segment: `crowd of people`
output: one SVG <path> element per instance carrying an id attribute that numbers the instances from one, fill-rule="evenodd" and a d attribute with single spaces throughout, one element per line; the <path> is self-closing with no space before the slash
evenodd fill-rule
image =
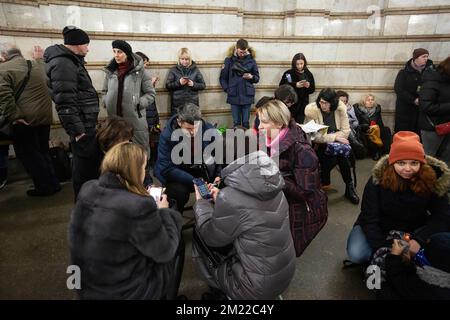
<path id="1" fill-rule="evenodd" d="M 380 298 L 418 298 L 425 287 L 427 298 L 450 298 L 450 208 L 448 196 L 450 185 L 450 96 L 450 56 L 435 67 L 426 49 L 418 48 L 395 79 L 397 97 L 394 136 L 382 120 L 382 108 L 373 94 L 366 94 L 359 103 L 349 104 L 349 93 L 331 88 L 323 88 L 311 104 L 308 97 L 315 92 L 315 80 L 302 53 L 294 54 L 290 69 L 284 72 L 273 97 L 266 96 L 256 102 L 256 119 L 250 131 L 250 110 L 255 101 L 255 85 L 260 79 L 255 52 L 245 39 L 239 39 L 229 50 L 218 79 L 230 105 L 233 127 L 224 134 L 203 118 L 198 93 L 207 86 L 188 48 L 180 48 L 177 64 L 169 71 L 165 85 L 171 96 L 171 115 L 160 135 L 156 154 L 151 153 L 149 134 L 160 127 L 154 86 L 159 79 L 149 72 L 149 58 L 141 52 L 134 52 L 130 44 L 122 40 L 112 41 L 112 58 L 104 68 L 103 100 L 99 98 L 84 64 L 90 41 L 87 32 L 72 26 L 63 28 L 64 44 L 51 45 L 45 51 L 35 46 L 33 61 L 25 60 L 18 48 L 7 44 L 0 46 L 0 142 L 0 177 L 0 189 L 6 185 L 8 145 L 11 141 L 17 156 L 33 180 L 34 188 L 26 192 L 30 196 L 50 196 L 61 190 L 49 153 L 49 139 L 53 101 L 61 123 L 70 139 L 75 206 L 72 212 L 69 231 L 71 261 L 82 269 L 80 299 L 181 299 L 178 293 L 185 257 L 182 216 L 191 195 L 195 193 L 192 257 L 199 275 L 210 286 L 203 299 L 275 299 L 287 289 L 294 276 L 296 261 L 327 222 L 329 210 L 326 193 L 331 187 L 331 171 L 337 165 L 345 185 L 345 198 L 356 206 L 361 202 L 355 187 L 356 160 L 369 155 L 376 163 L 362 195 L 361 210 L 347 241 L 348 265 L 367 266 L 381 260 L 380 249 L 387 253 L 382 258 L 385 277 Z M 301 127 L 312 120 L 322 128 L 307 134 Z M 109 116 L 103 121 L 97 120 L 101 104 Z M 401 241 L 392 238 L 393 230 L 409 235 Z M 150 191 L 159 183 L 162 195 L 154 197 Z M 153 156 L 156 162 L 153 169 L 150 160 Z"/>

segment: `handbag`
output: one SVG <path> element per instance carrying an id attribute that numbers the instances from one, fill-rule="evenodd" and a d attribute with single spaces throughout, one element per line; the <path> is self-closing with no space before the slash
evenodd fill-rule
<path id="1" fill-rule="evenodd" d="M 445 135 L 450 134 L 450 122 L 448 122 L 436 125 L 432 122 L 428 115 L 424 115 L 426 116 L 426 118 L 432 127 L 434 127 L 436 134 L 441 136 Z"/>
<path id="2" fill-rule="evenodd" d="M 381 138 L 381 130 L 379 126 L 377 125 L 371 125 L 367 131 L 366 134 L 367 135 L 369 140 L 379 147 L 383 147 L 383 142 Z"/>
<path id="3" fill-rule="evenodd" d="M 450 122 L 445 122 L 447 123 L 440 124 L 435 126 L 435 130 L 437 135 L 445 135 L 450 134 Z"/>
<path id="4" fill-rule="evenodd" d="M 237 74 L 238 76 L 242 76 L 244 73 L 248 73 L 249 72 L 242 64 L 238 62 L 234 62 L 234 64 L 232 66 L 231 70 Z"/>
<path id="5" fill-rule="evenodd" d="M 334 156 L 338 156 L 349 157 L 352 151 L 352 149 L 350 145 L 336 142 L 331 142 L 333 143 L 327 143 L 326 149 L 325 150 L 325 154 L 327 155 Z"/>

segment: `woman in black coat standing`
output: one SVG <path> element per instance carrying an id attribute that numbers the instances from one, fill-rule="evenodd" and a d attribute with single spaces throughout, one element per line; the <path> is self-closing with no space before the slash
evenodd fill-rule
<path id="1" fill-rule="evenodd" d="M 178 107 L 186 103 L 192 103 L 199 106 L 199 91 L 204 90 L 206 86 L 202 75 L 196 64 L 193 60 L 189 48 L 181 48 L 178 54 L 179 61 L 174 67 L 170 69 L 166 82 L 166 87 L 171 94 L 171 114 L 173 115 L 177 113 Z"/>
<path id="2" fill-rule="evenodd" d="M 303 124 L 305 115 L 304 114 L 305 107 L 309 104 L 309 95 L 315 92 L 315 83 L 313 75 L 307 67 L 307 61 L 303 53 L 297 53 L 293 58 L 291 64 L 291 69 L 285 71 L 280 81 L 279 85 L 288 84 L 292 86 L 295 90 L 297 94 L 298 99 L 297 103 L 290 107 L 291 114 L 297 123 Z"/>
<path id="3" fill-rule="evenodd" d="M 81 299 L 171 299 L 176 296 L 182 273 L 184 257 L 184 246 L 181 235 L 181 217 L 178 212 L 170 209 L 165 195 L 157 202 L 151 197 L 143 185 L 147 160 L 146 152 L 141 146 L 125 141 L 113 147 L 107 152 L 103 161 L 99 180 L 91 180 L 83 185 L 72 213 L 69 231 L 69 239 L 72 264 L 79 266 L 81 273 L 81 288 L 77 290 Z"/>

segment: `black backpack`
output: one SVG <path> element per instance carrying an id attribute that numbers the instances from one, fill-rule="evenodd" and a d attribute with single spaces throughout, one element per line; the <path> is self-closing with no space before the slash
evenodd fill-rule
<path id="1" fill-rule="evenodd" d="M 61 183 L 70 179 L 71 179 L 72 175 L 72 169 L 71 158 L 69 157 L 69 153 L 64 150 L 61 146 L 54 146 L 49 149 L 50 154 L 54 168 L 56 176 Z"/>

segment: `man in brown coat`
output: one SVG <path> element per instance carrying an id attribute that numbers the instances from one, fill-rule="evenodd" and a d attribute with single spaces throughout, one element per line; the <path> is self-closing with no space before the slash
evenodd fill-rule
<path id="1" fill-rule="evenodd" d="M 44 63 L 42 59 L 43 52 L 40 47 L 34 47 L 33 61 L 28 61 L 24 59 L 20 50 L 11 44 L 1 44 L 0 53 L 4 62 L 0 64 L 0 112 L 12 126 L 11 133 L 16 154 L 33 180 L 34 189 L 26 191 L 29 196 L 49 196 L 62 189 L 55 174 L 49 151 L 49 143 L 50 125 L 52 121 L 52 103 L 46 87 L 44 68 Z M 27 77 L 29 78 L 20 94 L 22 85 Z"/>

